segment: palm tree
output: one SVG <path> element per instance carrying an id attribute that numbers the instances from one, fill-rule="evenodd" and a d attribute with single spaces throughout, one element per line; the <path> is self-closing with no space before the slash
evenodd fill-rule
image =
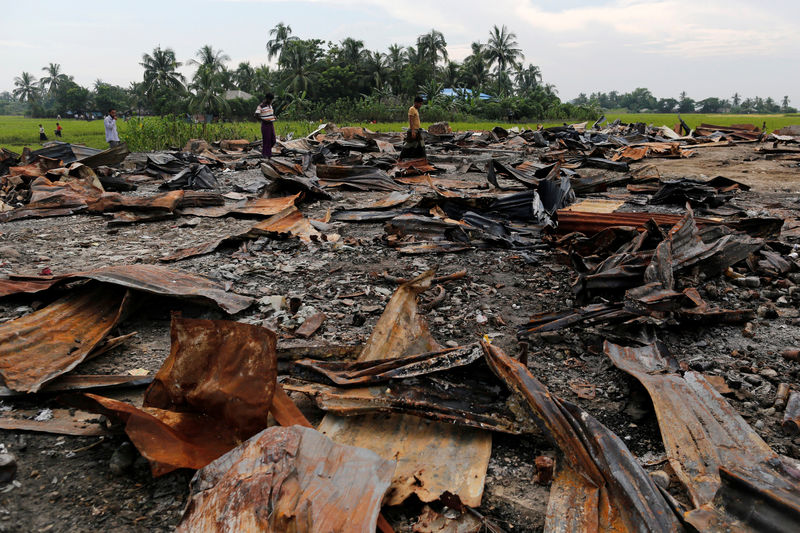
<path id="1" fill-rule="evenodd" d="M 498 73 L 502 72 L 506 72 L 509 67 L 518 67 L 524 58 L 521 50 L 517 47 L 516 34 L 508 31 L 504 24 L 500 29 L 495 25 L 492 30 L 486 48 L 486 56 L 489 61 L 490 66 L 496 63 Z"/>
<path id="2" fill-rule="evenodd" d="M 212 114 L 222 112 L 229 112 L 230 108 L 228 103 L 224 97 L 224 87 L 221 81 L 221 73 L 213 71 L 209 68 L 200 67 L 190 87 L 194 92 L 190 97 L 189 102 L 193 111 L 205 114 Z"/>
<path id="3" fill-rule="evenodd" d="M 342 41 L 339 57 L 344 63 L 352 65 L 355 67 L 359 64 L 364 57 L 365 53 L 364 46 L 364 42 L 360 40 L 356 40 L 349 37 Z"/>
<path id="4" fill-rule="evenodd" d="M 455 87 L 459 84 L 459 80 L 461 76 L 461 65 L 456 62 L 448 61 L 445 66 L 443 72 L 443 82 L 446 87 Z"/>
<path id="5" fill-rule="evenodd" d="M 176 60 L 174 51 L 170 48 L 163 49 L 159 46 L 153 50 L 152 55 L 144 53 L 140 64 L 144 69 L 144 84 L 146 93 L 150 98 L 156 93 L 162 90 L 168 90 L 182 93 L 184 90 L 184 76 L 176 70 L 182 64 Z"/>
<path id="6" fill-rule="evenodd" d="M 542 79 L 539 67 L 534 65 L 528 65 L 525 69 L 521 68 L 516 71 L 515 76 L 516 82 L 520 92 L 524 94 L 532 91 L 540 84 Z"/>
<path id="7" fill-rule="evenodd" d="M 13 95 L 21 101 L 30 102 L 34 101 L 38 95 L 38 91 L 36 79 L 29 72 L 22 72 L 21 76 L 15 77 L 14 82 L 15 88 L 13 91 Z"/>
<path id="8" fill-rule="evenodd" d="M 240 62 L 233 75 L 237 88 L 242 91 L 251 92 L 253 91 L 255 79 L 255 69 L 251 66 L 249 62 L 245 61 L 246 62 Z"/>
<path id="9" fill-rule="evenodd" d="M 732 103 L 734 107 L 738 107 L 739 106 L 741 102 L 741 98 L 738 92 L 736 92 L 732 97 Z"/>
<path id="10" fill-rule="evenodd" d="M 196 53 L 197 60 L 191 58 L 186 64 L 198 65 L 198 73 L 200 69 L 206 69 L 213 73 L 219 72 L 225 67 L 224 63 L 231 58 L 221 50 L 215 51 L 211 45 L 203 45 Z"/>
<path id="11" fill-rule="evenodd" d="M 787 112 L 789 107 L 790 100 L 788 96 L 784 96 L 782 100 L 781 109 L 783 112 Z"/>
<path id="12" fill-rule="evenodd" d="M 465 59 L 462 68 L 462 80 L 465 85 L 478 94 L 487 84 L 490 76 L 488 64 L 486 58 L 486 46 L 478 42 L 471 43 L 472 54 Z"/>
<path id="13" fill-rule="evenodd" d="M 287 42 L 280 55 L 279 63 L 285 74 L 286 89 L 296 94 L 307 91 L 310 83 L 318 75 L 314 70 L 314 65 L 317 58 L 317 51 L 313 42 L 309 41 L 294 40 Z"/>
<path id="14" fill-rule="evenodd" d="M 254 70 L 254 75 L 252 89 L 262 97 L 275 84 L 273 83 L 275 76 L 270 70 L 269 66 L 262 64 Z"/>
<path id="15" fill-rule="evenodd" d="M 39 80 L 39 85 L 42 91 L 51 94 L 55 92 L 62 83 L 68 79 L 66 75 L 61 72 L 60 64 L 51 63 L 47 66 L 40 69 L 48 74 Z"/>
<path id="16" fill-rule="evenodd" d="M 389 69 L 388 80 L 393 90 L 396 91 L 400 88 L 402 71 L 406 57 L 406 53 L 405 48 L 397 44 L 393 44 L 388 47 L 386 56 L 387 64 L 387 68 Z"/>
<path id="17" fill-rule="evenodd" d="M 370 78 L 375 88 L 380 89 L 382 88 L 388 76 L 387 71 L 388 63 L 387 56 L 378 51 L 371 52 L 366 50 L 364 62 L 365 69 Z"/>
<path id="18" fill-rule="evenodd" d="M 417 47 L 419 55 L 430 62 L 434 77 L 436 73 L 436 64 L 440 57 L 444 60 L 448 60 L 447 44 L 442 33 L 434 29 L 426 34 L 420 35 L 417 40 Z"/>
<path id="19" fill-rule="evenodd" d="M 276 56 L 278 57 L 279 61 L 283 50 L 288 42 L 298 39 L 295 37 L 291 36 L 292 30 L 290 26 L 286 25 L 282 22 L 280 22 L 268 32 L 271 39 L 266 43 L 266 48 L 268 52 L 268 59 L 271 59 Z"/>

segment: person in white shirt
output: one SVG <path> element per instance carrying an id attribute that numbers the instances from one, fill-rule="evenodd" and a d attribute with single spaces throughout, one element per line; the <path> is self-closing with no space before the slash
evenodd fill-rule
<path id="1" fill-rule="evenodd" d="M 256 109 L 255 114 L 261 122 L 262 144 L 262 157 L 270 159 L 272 155 L 272 148 L 276 143 L 276 136 L 274 126 L 274 121 L 276 120 L 272 106 L 274 96 L 271 92 L 266 94 L 264 99 Z"/>
<path id="2" fill-rule="evenodd" d="M 116 121 L 116 110 L 113 108 L 109 110 L 108 115 L 104 118 L 105 136 L 106 141 L 108 142 L 110 147 L 114 147 L 120 144 L 120 140 L 117 132 Z"/>

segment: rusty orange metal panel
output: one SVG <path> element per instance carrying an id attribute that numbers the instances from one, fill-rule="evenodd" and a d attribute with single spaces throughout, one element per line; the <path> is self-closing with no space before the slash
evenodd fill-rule
<path id="1" fill-rule="evenodd" d="M 15 391 L 36 392 L 47 382 L 77 366 L 106 336 L 119 321 L 123 312 L 126 293 L 125 289 L 92 286 L 80 289 L 44 308 L 12 321 L 0 325 L 0 372 L 7 387 Z"/>
<path id="2" fill-rule="evenodd" d="M 783 466 L 779 457 L 729 404 L 703 375 L 695 372 L 678 373 L 677 363 L 666 357 L 656 344 L 640 347 L 624 347 L 606 341 L 604 350 L 615 365 L 641 382 L 652 398 L 670 465 L 686 488 L 697 511 L 687 513 L 687 520 L 701 530 L 719 530 L 745 526 L 754 530 L 790 531 L 800 522 L 800 474 L 791 467 Z"/>
<path id="3" fill-rule="evenodd" d="M 398 505 L 414 493 L 424 502 L 434 501 L 447 491 L 459 497 L 464 504 L 471 506 L 480 505 L 491 449 L 491 434 L 485 431 L 460 427 L 438 422 L 433 422 L 409 415 L 371 415 L 345 418 L 328 414 L 317 428 L 337 442 L 367 448 L 388 459 L 396 459 L 398 465 L 385 501 L 389 505 Z M 432 337 L 424 320 L 417 310 L 417 296 L 429 287 L 436 271 L 431 270 L 399 287 L 391 299 L 360 356 L 358 361 L 373 361 L 438 350 L 439 346 Z"/>
<path id="4" fill-rule="evenodd" d="M 182 532 L 217 531 L 244 532 L 335 532 L 374 533 L 377 526 L 381 500 L 390 483 L 395 462 L 383 459 L 369 450 L 336 444 L 313 429 L 294 426 L 289 428 L 275 427 L 267 429 L 199 471 L 192 481 L 190 500 L 185 513 L 175 531 Z"/>
<path id="5" fill-rule="evenodd" d="M 251 236 L 256 236 L 273 233 L 297 237 L 304 242 L 321 239 L 322 234 L 312 226 L 309 220 L 303 216 L 301 212 L 293 205 L 266 220 L 255 225 L 248 231 L 246 235 Z"/>
<path id="6" fill-rule="evenodd" d="M 272 216 L 294 205 L 298 198 L 302 196 L 302 192 L 295 195 L 277 198 L 256 198 L 248 201 L 242 204 L 223 206 L 181 208 L 180 212 L 184 215 L 207 217 L 220 217 L 232 214 L 264 216 Z"/>
<path id="7" fill-rule="evenodd" d="M 563 464 L 554 486 L 556 499 L 548 509 L 545 530 L 562 532 L 575 531 L 683 531 L 673 511 L 651 479 L 620 439 L 585 411 L 552 395 L 519 361 L 509 358 L 498 347 L 482 342 L 491 370 L 529 406 L 532 417 L 563 455 Z"/>
<path id="8" fill-rule="evenodd" d="M 231 315 L 243 310 L 252 305 L 253 299 L 226 291 L 220 284 L 210 279 L 189 273 L 156 265 L 137 264 L 139 265 L 120 265 L 105 267 L 94 270 L 63 275 L 55 277 L 38 278 L 33 276 L 18 280 L 0 280 L 0 297 L 21 292 L 37 292 L 51 287 L 57 283 L 78 279 L 91 279 L 104 283 L 125 287 L 152 294 L 195 300 L 205 303 L 213 302 Z"/>
<path id="9" fill-rule="evenodd" d="M 652 219 L 660 226 L 673 226 L 683 219 L 685 215 L 674 215 L 655 213 L 629 213 L 621 212 L 607 213 L 585 212 L 565 209 L 561 209 L 557 211 L 558 221 L 558 233 L 564 233 L 579 232 L 590 235 L 611 227 L 624 226 L 631 226 L 642 229 L 645 223 Z M 695 221 L 699 227 L 709 224 L 720 224 L 717 220 L 697 217 Z"/>
<path id="10" fill-rule="evenodd" d="M 171 333 L 172 351 L 148 389 L 141 409 L 126 403 L 90 394 L 85 395 L 101 407 L 126 421 L 126 432 L 144 457 L 150 461 L 153 474 L 158 476 L 178 468 L 201 468 L 267 426 L 268 414 L 276 388 L 277 367 L 275 334 L 266 328 L 235 322 L 173 318 Z"/>

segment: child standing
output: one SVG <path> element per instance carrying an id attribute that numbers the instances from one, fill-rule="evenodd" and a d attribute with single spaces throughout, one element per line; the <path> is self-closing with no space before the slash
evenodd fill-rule
<path id="1" fill-rule="evenodd" d="M 40 141 L 46 141 L 48 140 L 43 127 L 42 124 L 39 124 L 39 135 Z"/>

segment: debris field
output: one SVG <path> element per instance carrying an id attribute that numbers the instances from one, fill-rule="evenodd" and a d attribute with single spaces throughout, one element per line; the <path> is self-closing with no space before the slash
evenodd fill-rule
<path id="1" fill-rule="evenodd" d="M 800 520 L 800 143 L 800 126 L 767 133 L 753 126 L 611 124 L 601 121 L 530 130 L 453 131 L 443 122 L 425 131 L 426 159 L 399 159 L 404 135 L 326 124 L 304 138 L 279 140 L 270 159 L 261 158 L 259 142 L 193 140 L 180 149 L 132 154 L 122 145 L 103 151 L 56 142 L 21 154 L 0 150 L 0 531 L 267 531 L 350 532 L 795 531 Z"/>

